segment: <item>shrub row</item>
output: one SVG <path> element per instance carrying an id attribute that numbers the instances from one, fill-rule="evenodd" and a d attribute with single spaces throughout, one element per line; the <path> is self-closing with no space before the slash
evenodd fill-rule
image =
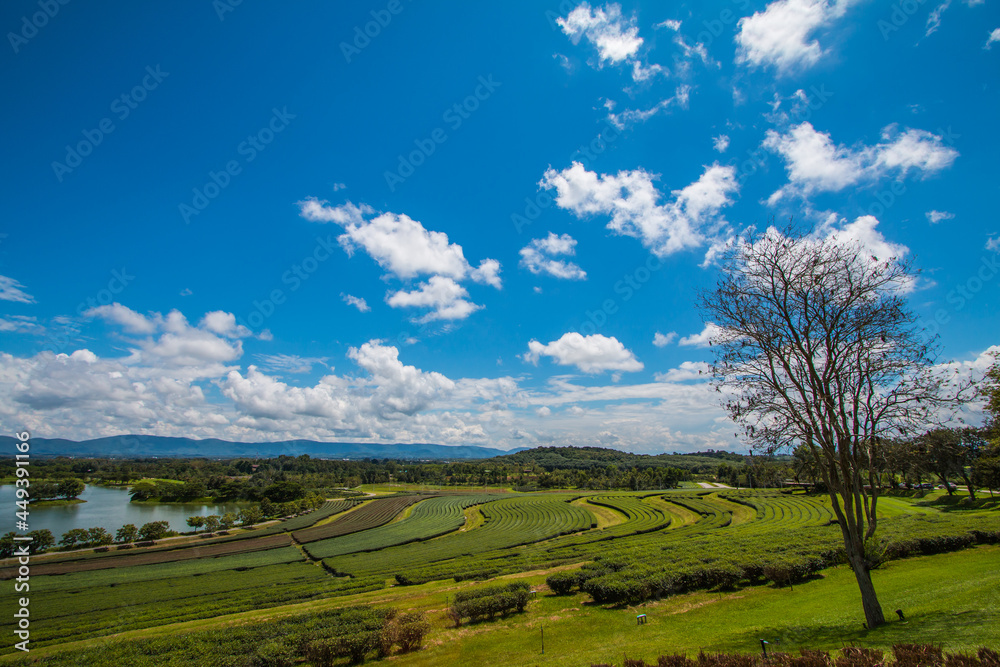
<path id="1" fill-rule="evenodd" d="M 530 588 L 526 582 L 513 582 L 508 584 L 463 591 L 455 594 L 449 613 L 456 626 L 465 618 L 475 621 L 490 619 L 497 615 L 503 615 L 524 610 L 530 598 Z"/>
<path id="2" fill-rule="evenodd" d="M 826 652 L 801 648 L 799 656 L 783 653 L 772 653 L 765 657 L 754 654 L 706 654 L 702 650 L 694 660 L 684 655 L 660 655 L 655 667 L 1000 667 L 1000 653 L 985 647 L 980 648 L 975 656 L 961 653 L 945 654 L 939 646 L 914 644 L 895 644 L 892 651 L 892 659 L 880 649 L 849 647 L 841 648 L 841 655 L 834 659 Z M 640 659 L 630 659 L 625 657 L 623 667 L 654 667 Z"/>

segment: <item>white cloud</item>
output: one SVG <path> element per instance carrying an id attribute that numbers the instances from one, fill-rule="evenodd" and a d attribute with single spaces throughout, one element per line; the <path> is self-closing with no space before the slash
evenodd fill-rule
<path id="1" fill-rule="evenodd" d="M 584 373 L 598 373 L 609 370 L 614 371 L 641 371 L 644 365 L 636 359 L 634 354 L 615 338 L 596 334 L 585 336 L 575 332 L 570 332 L 544 346 L 536 340 L 529 341 L 529 351 L 522 356 L 525 361 L 536 364 L 541 356 L 551 357 L 560 365 L 570 365 L 575 366 Z"/>
<path id="2" fill-rule="evenodd" d="M 724 153 L 728 148 L 730 144 L 730 138 L 726 134 L 721 134 L 713 139 L 713 149 L 720 153 Z"/>
<path id="3" fill-rule="evenodd" d="M 700 333 L 680 338 L 677 345 L 684 346 L 691 346 L 699 348 L 706 348 L 710 346 L 712 342 L 718 340 L 723 333 L 723 329 L 714 323 L 708 322 Z"/>
<path id="4" fill-rule="evenodd" d="M 618 63 L 628 59 L 636 54 L 643 41 L 638 35 L 638 29 L 634 24 L 634 19 L 626 20 L 621 13 L 621 6 L 615 3 L 593 11 L 588 2 L 583 2 L 564 17 L 557 18 L 557 23 L 574 44 L 579 43 L 580 39 L 585 37 L 597 50 L 601 61 L 608 61 Z"/>
<path id="5" fill-rule="evenodd" d="M 679 31 L 682 24 L 681 20 L 675 20 L 669 19 L 655 25 L 654 28 L 666 28 L 671 30 L 675 32 Z"/>
<path id="6" fill-rule="evenodd" d="M 349 203 L 335 208 L 314 198 L 309 198 L 299 203 L 301 215 L 308 220 L 320 222 L 336 222 L 344 227 L 345 233 L 337 239 L 349 254 L 360 247 L 384 269 L 401 279 L 410 279 L 424 275 L 439 275 L 461 280 L 469 277 L 499 287 L 498 272 L 500 263 L 495 260 L 483 260 L 478 269 L 474 269 L 466 259 L 461 245 L 450 242 L 446 233 L 427 230 L 423 225 L 404 214 L 382 213 L 370 219 L 365 219 L 376 212 L 365 204 L 359 207 Z"/>
<path id="7" fill-rule="evenodd" d="M 205 315 L 199 325 L 199 327 L 216 334 L 229 338 L 237 338 L 248 337 L 253 334 L 247 327 L 237 324 L 234 314 L 221 311 L 213 311 Z"/>
<path id="8" fill-rule="evenodd" d="M 467 290 L 452 279 L 444 276 L 432 276 L 428 281 L 420 284 L 418 290 L 394 292 L 385 300 L 393 308 L 406 308 L 410 307 L 431 308 L 433 311 L 416 320 L 423 323 L 439 320 L 459 320 L 464 319 L 483 307 L 467 300 L 468 294 Z"/>
<path id="9" fill-rule="evenodd" d="M 912 170 L 928 175 L 949 167 L 959 155 L 955 149 L 945 146 L 940 136 L 921 130 L 908 129 L 901 133 L 895 125 L 888 126 L 882 130 L 882 142 L 873 146 L 848 147 L 835 145 L 828 134 L 817 131 L 809 122 L 804 122 L 782 133 L 772 129 L 767 132 L 763 146 L 783 157 L 790 183 L 775 192 L 769 200 L 772 204 L 788 194 L 806 197 L 816 192 L 837 192 L 851 186 L 866 182 L 873 182 L 888 175 L 905 176 Z"/>
<path id="10" fill-rule="evenodd" d="M 953 213 L 934 210 L 925 212 L 926 217 L 931 224 L 936 224 L 944 220 L 949 220 L 954 219 L 955 215 Z"/>
<path id="11" fill-rule="evenodd" d="M 551 168 L 546 171 L 540 185 L 557 191 L 556 202 L 559 207 L 570 211 L 578 217 L 600 214 L 612 216 L 608 228 L 618 233 L 640 239 L 653 253 L 661 257 L 685 249 L 699 246 L 722 222 L 718 216 L 720 209 L 733 203 L 731 196 L 739 191 L 733 167 L 714 164 L 708 167 L 697 181 L 681 189 L 672 192 L 673 200 L 665 204 L 659 204 L 660 194 L 653 184 L 654 176 L 641 169 L 602 175 L 588 171 L 577 161 L 559 173 Z"/>
<path id="12" fill-rule="evenodd" d="M 356 308 L 362 313 L 371 311 L 371 309 L 364 298 L 354 296 L 349 294 L 341 293 L 341 297 L 345 303 Z"/>
<path id="13" fill-rule="evenodd" d="M 540 417 L 549 417 L 552 413 L 551 409 L 546 406 L 542 406 L 537 408 L 535 412 Z"/>
<path id="14" fill-rule="evenodd" d="M 675 332 L 670 332 L 667 334 L 663 334 L 657 331 L 654 336 L 653 345 L 657 347 L 665 347 L 670 344 L 676 339 L 678 334 Z"/>
<path id="15" fill-rule="evenodd" d="M 986 42 L 982 48 L 986 50 L 991 50 L 993 42 L 1000 42 L 1000 28 L 995 28 L 990 34 Z"/>
<path id="16" fill-rule="evenodd" d="M 985 246 L 986 249 L 995 252 L 1000 252 L 1000 237 L 991 237 L 987 239 Z"/>
<path id="17" fill-rule="evenodd" d="M 127 332 L 137 334 L 153 334 L 162 323 L 162 316 L 147 317 L 119 303 L 115 302 L 109 305 L 97 306 L 82 313 L 86 317 L 98 317 L 115 323 L 124 327 Z"/>
<path id="18" fill-rule="evenodd" d="M 945 0 L 933 9 L 928 16 L 926 24 L 925 37 L 929 36 L 939 28 L 942 14 L 947 10 L 950 5 L 951 0 Z"/>
<path id="19" fill-rule="evenodd" d="M 377 213 L 370 207 L 363 205 L 359 207 L 349 203 L 336 207 L 313 197 L 298 203 L 301 215 L 310 221 L 333 222 L 343 225 L 345 232 L 337 239 L 350 255 L 360 247 L 384 269 L 399 279 L 408 280 L 422 276 L 430 276 L 429 280 L 421 283 L 415 291 L 400 290 L 387 296 L 387 303 L 394 307 L 428 307 L 434 310 L 416 321 L 450 320 L 463 319 L 482 307 L 467 300 L 468 292 L 459 283 L 467 279 L 501 289 L 500 262 L 494 259 L 483 259 L 476 268 L 466 260 L 462 246 L 451 242 L 445 233 L 428 230 L 419 222 L 403 214 Z M 346 301 L 352 305 L 359 306 L 354 301 Z"/>
<path id="20" fill-rule="evenodd" d="M 6 317 L 0 317 L 0 332 L 40 334 L 44 332 L 45 328 L 39 324 L 34 316 L 11 315 Z"/>
<path id="21" fill-rule="evenodd" d="M 27 303 L 35 303 L 35 298 L 24 291 L 24 286 L 15 279 L 0 275 L 0 300 Z"/>
<path id="22" fill-rule="evenodd" d="M 608 119 L 616 128 L 621 129 L 643 122 L 673 107 L 687 108 L 691 87 L 685 84 L 677 87 L 674 96 L 662 100 L 652 107 L 646 110 L 632 109 L 626 109 L 619 113 L 613 113 L 615 103 L 609 100 L 605 105 L 609 110 Z"/>
<path id="23" fill-rule="evenodd" d="M 842 17 L 853 0 L 777 0 L 766 6 L 764 12 L 755 12 L 752 16 L 741 18 L 738 24 L 739 30 L 736 36 L 737 52 L 736 63 L 754 66 L 773 65 L 782 73 L 813 66 L 826 54 L 813 34 L 819 29 Z"/>
<path id="24" fill-rule="evenodd" d="M 593 9 L 588 2 L 582 2 L 565 17 L 558 18 L 556 22 L 575 46 L 584 38 L 596 49 L 598 56 L 597 67 L 601 67 L 607 62 L 615 65 L 624 64 L 632 64 L 632 79 L 637 82 L 645 81 L 666 71 L 660 65 L 644 63 L 636 56 L 644 41 L 638 34 L 634 16 L 626 18 L 622 15 L 620 4 L 614 3 Z"/>
<path id="25" fill-rule="evenodd" d="M 296 374 L 301 374 L 310 372 L 313 366 L 319 364 L 325 364 L 327 358 L 303 357 L 298 355 L 276 354 L 272 355 L 258 354 L 256 356 L 264 366 L 274 371 Z"/>
<path id="26" fill-rule="evenodd" d="M 574 263 L 552 258 L 556 255 L 574 255 L 577 241 L 567 234 L 557 235 L 551 232 L 545 239 L 534 239 L 525 247 L 520 250 L 521 260 L 521 265 L 535 275 L 544 274 L 563 279 L 578 280 L 586 279 L 586 272 Z"/>
<path id="27" fill-rule="evenodd" d="M 711 379 L 711 368 L 709 364 L 704 362 L 695 362 L 685 361 L 677 368 L 669 370 L 667 373 L 659 373 L 655 374 L 655 379 L 659 382 L 682 382 L 692 380 L 706 380 Z"/>

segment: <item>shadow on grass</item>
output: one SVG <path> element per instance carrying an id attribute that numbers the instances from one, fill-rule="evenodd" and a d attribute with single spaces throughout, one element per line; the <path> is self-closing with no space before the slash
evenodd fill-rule
<path id="1" fill-rule="evenodd" d="M 995 497 L 993 498 L 980 496 L 974 501 L 967 495 L 960 495 L 957 493 L 953 496 L 942 496 L 933 500 L 922 501 L 915 503 L 918 506 L 934 508 L 944 512 L 959 511 L 982 510 L 995 510 L 1000 508 L 1000 498 Z"/>
<path id="2" fill-rule="evenodd" d="M 864 619 L 859 605 L 856 619 L 825 625 L 800 625 L 795 623 L 796 610 L 792 606 L 788 610 L 789 625 L 777 627 L 765 627 L 734 633 L 724 645 L 717 647 L 721 650 L 746 651 L 759 650 L 761 638 L 769 641 L 777 651 L 796 652 L 801 648 L 833 650 L 848 646 L 879 647 L 889 649 L 894 644 L 901 643 L 942 644 L 946 650 L 976 646 L 978 635 L 976 628 L 987 627 L 1000 622 L 1000 613 L 986 610 L 938 611 L 908 615 L 905 621 L 889 620 L 881 627 L 871 630 L 863 626 Z"/>

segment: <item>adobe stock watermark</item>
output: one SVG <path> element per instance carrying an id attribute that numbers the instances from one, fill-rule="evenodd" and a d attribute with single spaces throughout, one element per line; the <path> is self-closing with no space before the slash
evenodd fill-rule
<path id="1" fill-rule="evenodd" d="M 396 187 L 406 181 L 429 157 L 435 153 L 439 145 L 444 144 L 450 137 L 444 127 L 436 127 L 426 138 L 414 140 L 415 149 L 404 155 L 398 154 L 398 163 L 394 171 L 385 170 L 384 177 L 391 193 L 395 191 Z M 480 108 L 481 104 L 490 98 L 503 83 L 494 80 L 492 75 L 478 77 L 478 83 L 473 92 L 462 100 L 448 107 L 442 114 L 442 120 L 452 132 L 457 131 L 472 114 Z"/>
<path id="2" fill-rule="evenodd" d="M 380 36 L 383 30 L 389 26 L 395 16 L 399 15 L 405 8 L 401 0 L 389 0 L 384 9 L 370 11 L 372 19 L 361 25 L 354 26 L 351 42 L 341 41 L 339 47 L 347 63 L 351 63 L 353 58 L 358 55 L 371 44 L 373 40 Z"/>
<path id="3" fill-rule="evenodd" d="M 866 208 L 859 207 L 857 212 L 858 216 L 870 215 L 879 219 L 909 190 L 901 178 L 892 182 L 888 187 L 876 192 L 874 196 L 875 200 Z M 951 147 L 955 144 L 955 140 L 961 137 L 950 126 L 946 129 L 938 128 L 936 132 L 942 139 L 942 145 Z"/>
<path id="4" fill-rule="evenodd" d="M 40 10 L 31 14 L 22 16 L 19 32 L 8 32 L 7 38 L 15 54 L 19 53 L 20 49 L 38 34 L 41 29 L 48 25 L 49 21 L 59 13 L 62 7 L 68 4 L 71 0 L 39 0 L 37 4 Z"/>
<path id="5" fill-rule="evenodd" d="M 611 317 L 619 312 L 620 303 L 627 303 L 651 280 L 652 276 L 664 266 L 663 260 L 651 253 L 644 262 L 615 282 L 612 289 L 617 296 L 613 298 L 607 298 L 602 301 L 599 307 L 592 311 L 586 309 L 583 322 L 573 330 L 585 336 L 591 335 L 601 330 Z"/>
<path id="6" fill-rule="evenodd" d="M 129 273 L 125 266 L 120 269 L 113 269 L 110 273 L 110 277 L 105 286 L 80 301 L 75 308 L 75 312 L 78 317 L 83 317 L 85 312 L 98 306 L 107 305 L 120 300 L 119 296 L 135 280 L 135 276 Z M 71 341 L 68 328 L 60 332 L 47 330 L 46 336 L 38 340 L 34 349 L 34 355 L 44 351 L 50 351 L 57 354 L 65 350 Z"/>
<path id="7" fill-rule="evenodd" d="M 949 308 L 938 308 L 929 322 L 921 319 L 923 343 L 929 343 L 942 327 L 950 322 L 953 313 L 962 311 L 987 285 L 991 283 L 1000 271 L 1000 253 L 994 251 L 991 255 L 981 256 L 972 273 L 966 280 L 954 286 L 945 297 Z"/>
<path id="8" fill-rule="evenodd" d="M 84 159 L 91 155 L 97 147 L 102 144 L 106 137 L 116 130 L 116 126 L 112 117 L 105 117 L 99 121 L 95 128 L 82 130 L 83 138 L 74 144 L 65 146 L 66 152 L 63 162 L 54 161 L 50 164 L 57 179 L 61 183 L 66 175 L 71 173 L 83 163 Z M 113 99 L 109 106 L 110 112 L 120 121 L 127 119 L 136 108 L 169 76 L 169 72 L 163 72 L 157 64 L 155 68 L 147 65 L 142 81 L 130 90 Z"/>
<path id="9" fill-rule="evenodd" d="M 568 158 L 567 163 L 580 162 L 587 170 L 621 135 L 621 131 L 610 122 L 606 120 L 606 125 L 587 143 L 576 149 Z M 534 197 L 525 197 L 524 201 L 525 205 L 522 211 L 510 214 L 510 219 L 519 235 L 526 226 L 532 225 L 541 216 L 542 212 L 552 206 L 555 200 L 547 189 L 540 189 Z"/>
<path id="10" fill-rule="evenodd" d="M 738 22 L 740 18 L 747 16 L 753 7 L 751 0 L 730 0 L 734 8 L 723 8 L 715 19 L 706 19 L 701 22 L 701 29 L 695 38 L 695 42 L 703 44 L 707 49 L 714 40 L 723 35 L 726 27 Z M 579 5 L 579 0 L 562 0 L 556 10 L 546 10 L 544 14 L 552 30 L 561 30 L 557 20 L 566 16 Z"/>
<path id="11" fill-rule="evenodd" d="M 262 300 L 253 300 L 251 309 L 245 317 L 237 317 L 237 323 L 259 334 L 264 324 L 287 299 L 289 294 L 298 291 L 307 280 L 319 269 L 320 265 L 327 261 L 339 245 L 330 234 L 325 237 L 316 236 L 316 243 L 311 252 L 283 272 L 280 278 L 281 284 L 287 286 L 287 291 L 282 288 L 273 288 Z"/>
<path id="12" fill-rule="evenodd" d="M 899 30 L 908 23 L 910 19 L 927 0 L 902 0 L 890 6 L 890 10 L 885 16 L 877 21 L 876 25 L 884 41 L 888 41 L 891 35 Z"/>
<path id="13" fill-rule="evenodd" d="M 276 136 L 285 130 L 296 115 L 288 112 L 286 106 L 280 110 L 273 108 L 271 117 L 265 126 L 238 144 L 235 153 L 240 157 L 228 160 L 220 171 L 209 170 L 206 181 L 202 186 L 193 188 L 191 202 L 181 202 L 178 207 L 179 213 L 185 224 L 190 224 L 192 217 L 199 215 L 231 184 L 233 178 L 241 174 L 245 165 L 250 163 L 274 141 Z"/>

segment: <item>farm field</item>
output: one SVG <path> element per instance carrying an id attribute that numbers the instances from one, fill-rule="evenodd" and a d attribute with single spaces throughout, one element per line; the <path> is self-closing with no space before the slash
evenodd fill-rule
<path id="1" fill-rule="evenodd" d="M 841 538 L 827 500 L 819 496 L 724 489 L 687 489 L 657 492 L 402 495 L 331 505 L 259 531 L 167 550 L 136 549 L 50 563 L 33 563 L 31 582 L 33 649 L 124 632 L 157 632 L 156 628 L 197 620 L 202 623 L 264 609 L 325 609 L 363 601 L 417 599 L 475 580 L 528 573 L 540 587 L 563 578 L 564 595 L 544 594 L 542 605 L 571 605 L 579 610 L 620 609 L 628 605 L 658 605 L 690 595 L 737 600 L 794 584 L 794 592 L 834 575 Z M 953 551 L 1000 540 L 1000 510 L 968 510 L 901 497 L 880 500 L 881 533 L 889 570 L 904 562 L 898 558 Z M 978 554 L 1000 570 L 997 548 L 978 548 L 960 553 Z M 844 586 L 844 596 L 857 595 L 854 586 Z M 11 622 L 4 618 L 3 631 L 9 633 Z"/>

